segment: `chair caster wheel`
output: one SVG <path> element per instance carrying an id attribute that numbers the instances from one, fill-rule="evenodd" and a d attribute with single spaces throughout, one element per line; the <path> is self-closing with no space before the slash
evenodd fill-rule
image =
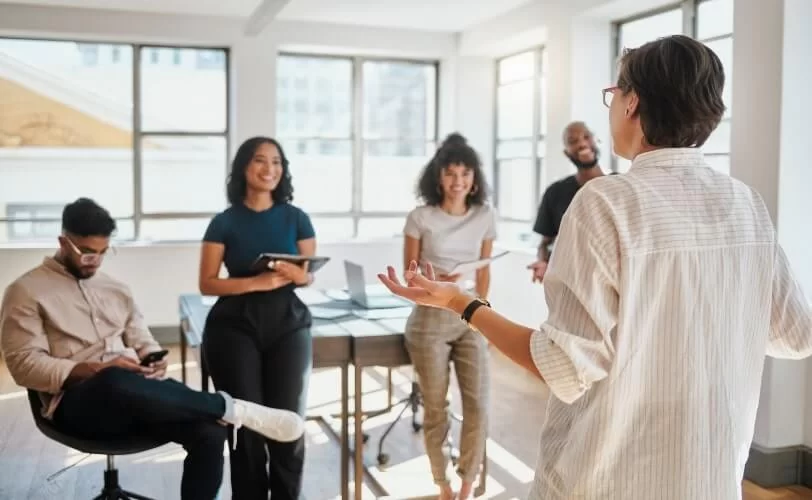
<path id="1" fill-rule="evenodd" d="M 388 454 L 382 453 L 377 456 L 377 460 L 378 464 L 383 466 L 388 464 L 390 458 Z"/>
<path id="2" fill-rule="evenodd" d="M 412 426 L 415 433 L 420 432 L 422 429 L 422 424 L 418 423 L 413 423 Z"/>

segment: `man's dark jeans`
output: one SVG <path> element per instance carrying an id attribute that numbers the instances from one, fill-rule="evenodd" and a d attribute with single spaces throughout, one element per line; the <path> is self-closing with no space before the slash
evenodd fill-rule
<path id="1" fill-rule="evenodd" d="M 222 481 L 224 462 L 223 451 L 228 432 L 226 427 L 217 422 L 225 413 L 225 401 L 222 395 L 196 391 L 173 379 L 161 380 L 148 379 L 141 375 L 121 368 L 114 367 L 105 369 L 94 376 L 68 389 L 65 393 L 54 414 L 54 425 L 66 434 L 97 440 L 135 435 L 145 435 L 181 444 L 187 452 L 181 487 L 181 499 L 186 500 L 206 500 L 216 498 Z"/>

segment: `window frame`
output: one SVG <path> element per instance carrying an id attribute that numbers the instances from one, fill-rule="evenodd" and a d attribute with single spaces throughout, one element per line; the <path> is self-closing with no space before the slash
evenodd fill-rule
<path id="1" fill-rule="evenodd" d="M 683 16 L 682 33 L 704 43 L 733 38 L 734 33 L 732 32 L 701 39 L 697 38 L 698 32 L 699 5 L 710 0 L 680 0 L 624 18 L 615 20 L 611 23 L 613 52 L 612 69 L 612 80 L 617 81 L 617 64 L 622 50 L 620 37 L 622 25 L 644 19 L 673 10 L 682 9 Z M 618 172 L 618 158 L 612 154 L 610 164 L 611 172 Z M 728 151 L 724 153 L 704 153 L 709 157 L 730 157 L 730 148 L 728 143 Z M 720 123 L 732 121 L 733 109 L 732 103 L 727 103 L 730 109 L 730 116 L 723 117 Z"/>
<path id="2" fill-rule="evenodd" d="M 493 193 L 494 205 L 499 213 L 498 222 L 514 223 L 518 222 L 532 224 L 533 220 L 532 213 L 528 218 L 506 217 L 501 214 L 499 195 L 500 191 L 501 161 L 528 160 L 532 163 L 533 170 L 532 189 L 532 200 L 536 207 L 540 202 L 543 191 L 541 185 L 544 178 L 544 158 L 547 152 L 538 147 L 540 143 L 546 145 L 547 135 L 541 130 L 542 116 L 546 111 L 542 109 L 542 94 L 541 85 L 547 72 L 543 64 L 546 45 L 537 45 L 526 49 L 502 56 L 494 60 L 494 95 L 493 138 L 494 142 L 493 155 Z M 533 81 L 532 124 L 532 130 L 530 137 L 513 137 L 499 138 L 499 91 L 502 86 L 528 81 Z M 500 84 L 500 63 L 504 60 L 527 53 L 533 53 L 533 73 L 532 78 L 513 80 L 504 84 Z M 531 141 L 530 155 L 526 156 L 514 156 L 503 158 L 499 157 L 500 144 L 504 142 L 523 141 Z"/>
<path id="3" fill-rule="evenodd" d="M 439 142 L 441 71 L 440 60 L 430 59 L 327 54 L 317 52 L 281 51 L 277 53 L 277 60 L 281 57 L 321 59 L 333 60 L 337 59 L 351 62 L 350 117 L 350 136 L 341 138 L 331 137 L 306 136 L 284 137 L 277 133 L 277 138 L 281 141 L 289 140 L 306 141 L 350 141 L 351 175 L 351 207 L 350 211 L 334 212 L 308 212 L 309 217 L 317 219 L 351 219 L 353 229 L 348 238 L 355 239 L 360 238 L 359 229 L 362 219 L 389 219 L 393 221 L 401 221 L 408 215 L 408 211 L 376 211 L 364 210 L 362 203 L 363 195 L 364 153 L 367 143 L 397 140 L 412 141 L 422 141 L 436 146 Z M 411 64 L 431 67 L 434 72 L 434 88 L 433 137 L 383 138 L 368 138 L 364 136 L 364 116 L 363 67 L 366 62 L 385 62 Z M 278 129 L 278 115 L 274 114 L 274 120 Z M 275 91 L 278 91 L 279 78 L 275 84 Z M 400 234 L 400 227 L 393 232 Z"/>
<path id="4" fill-rule="evenodd" d="M 142 208 L 143 180 L 142 141 L 147 137 L 222 137 L 225 141 L 226 156 L 223 162 L 223 180 L 229 171 L 229 160 L 232 154 L 232 97 L 231 50 L 229 46 L 201 44 L 164 44 L 142 43 L 112 40 L 78 38 L 72 37 L 68 38 L 1 35 L 0 40 L 18 40 L 36 42 L 74 43 L 79 48 L 85 45 L 105 45 L 128 46 L 132 49 L 131 73 L 133 86 L 132 97 L 132 132 L 133 211 L 131 216 L 115 218 L 119 221 L 132 221 L 134 228 L 132 238 L 119 238 L 120 241 L 135 242 L 144 240 L 141 236 L 141 222 L 146 220 L 211 218 L 218 212 L 178 212 L 174 211 L 145 213 Z M 178 130 L 144 130 L 141 123 L 142 100 L 141 73 L 142 57 L 160 49 L 207 51 L 222 52 L 225 60 L 225 98 L 226 104 L 224 128 L 222 132 L 201 132 Z M 11 224 L 15 222 L 29 222 L 33 224 L 44 222 L 53 222 L 53 219 L 23 218 L 14 218 L 1 216 L 0 224 Z M 158 240 L 150 239 L 149 242 L 187 242 L 192 240 L 182 239 L 177 240 L 165 239 Z M 228 205 L 224 186 L 222 191 L 223 209 Z M 37 241 L 26 239 L 14 240 L 15 244 Z"/>

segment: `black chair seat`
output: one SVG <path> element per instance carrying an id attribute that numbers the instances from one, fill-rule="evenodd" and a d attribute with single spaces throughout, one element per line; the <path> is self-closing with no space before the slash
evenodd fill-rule
<path id="1" fill-rule="evenodd" d="M 47 437 L 69 447 L 85 453 L 103 455 L 126 455 L 144 452 L 165 445 L 166 441 L 143 436 L 128 436 L 116 439 L 106 439 L 99 441 L 72 436 L 64 433 L 57 429 L 50 420 L 42 416 L 42 403 L 37 391 L 28 390 L 28 396 L 36 426 Z"/>

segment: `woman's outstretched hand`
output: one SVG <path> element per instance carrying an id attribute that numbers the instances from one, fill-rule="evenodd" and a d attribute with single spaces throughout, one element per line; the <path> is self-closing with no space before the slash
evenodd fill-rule
<path id="1" fill-rule="evenodd" d="M 411 261 L 408 270 L 404 273 L 406 282 L 405 287 L 400 281 L 395 270 L 392 266 L 387 266 L 387 274 L 378 274 L 380 281 L 394 294 L 421 305 L 447 309 L 460 313 L 473 299 L 460 286 L 453 282 L 437 281 L 432 265 L 427 263 L 423 274 L 421 274 L 417 262 Z"/>

